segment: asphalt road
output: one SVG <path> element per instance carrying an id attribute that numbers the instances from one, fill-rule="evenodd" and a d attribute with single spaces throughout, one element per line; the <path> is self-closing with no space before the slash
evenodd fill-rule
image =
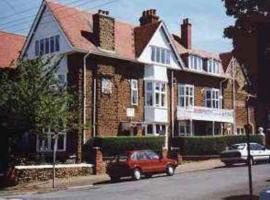
<path id="1" fill-rule="evenodd" d="M 41 199 L 85 200 L 214 200 L 218 199 L 231 200 L 249 199 L 244 195 L 248 195 L 248 185 L 247 166 L 238 166 L 237 167 L 225 168 L 219 168 L 203 171 L 176 174 L 172 177 L 162 176 L 154 177 L 150 179 L 145 179 L 138 181 L 124 181 L 112 184 L 110 183 L 103 183 L 87 188 L 75 189 L 43 194 L 36 194 L 24 196 L 20 196 L 19 198 L 28 200 Z M 262 189 L 270 185 L 270 164 L 261 164 L 253 167 L 253 181 L 255 195 L 258 195 Z M 236 196 L 242 196 L 242 198 Z"/>

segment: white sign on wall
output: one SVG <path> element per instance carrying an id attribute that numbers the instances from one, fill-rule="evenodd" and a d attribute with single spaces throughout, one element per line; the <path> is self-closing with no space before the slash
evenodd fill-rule
<path id="1" fill-rule="evenodd" d="M 127 108 L 126 113 L 127 113 L 127 117 L 134 117 L 135 115 L 135 109 L 133 108 Z"/>

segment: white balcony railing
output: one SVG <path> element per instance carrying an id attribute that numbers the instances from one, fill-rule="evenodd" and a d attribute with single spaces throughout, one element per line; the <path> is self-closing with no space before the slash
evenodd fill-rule
<path id="1" fill-rule="evenodd" d="M 194 120 L 207 121 L 224 122 L 229 123 L 233 123 L 233 118 L 234 113 L 233 110 L 221 109 L 216 109 L 204 107 L 200 107 L 194 106 L 196 107 L 186 107 L 188 108 L 181 107 L 177 107 L 177 120 Z"/>

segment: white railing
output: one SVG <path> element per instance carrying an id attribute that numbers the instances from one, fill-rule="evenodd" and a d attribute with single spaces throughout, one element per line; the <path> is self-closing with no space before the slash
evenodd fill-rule
<path id="1" fill-rule="evenodd" d="M 234 112 L 233 110 L 223 109 L 216 109 L 204 107 L 200 107 L 194 106 L 196 107 L 177 107 L 177 119 L 180 120 L 192 120 L 209 121 L 222 122 L 233 123 L 234 119 L 233 121 Z"/>

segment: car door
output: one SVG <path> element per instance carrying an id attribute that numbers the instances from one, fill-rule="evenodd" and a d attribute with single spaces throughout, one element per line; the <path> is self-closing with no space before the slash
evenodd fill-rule
<path id="1" fill-rule="evenodd" d="M 137 157 L 136 166 L 140 168 L 142 171 L 148 173 L 146 172 L 151 172 L 151 160 L 150 160 L 145 152 L 146 151 L 138 151 L 137 153 Z"/>
<path id="2" fill-rule="evenodd" d="M 259 152 L 260 158 L 260 160 L 265 160 L 269 159 L 269 153 L 267 149 L 263 146 L 259 144 L 257 144 L 257 148 Z"/>
<path id="3" fill-rule="evenodd" d="M 148 157 L 151 161 L 151 172 L 155 173 L 159 172 L 163 172 L 165 168 L 165 165 L 162 159 L 160 159 L 159 154 L 158 156 L 155 152 L 151 151 L 147 151 L 146 153 Z"/>
<path id="4" fill-rule="evenodd" d="M 258 160 L 259 158 L 258 151 L 256 145 L 253 143 L 251 143 L 250 146 L 250 153 L 254 160 Z"/>

